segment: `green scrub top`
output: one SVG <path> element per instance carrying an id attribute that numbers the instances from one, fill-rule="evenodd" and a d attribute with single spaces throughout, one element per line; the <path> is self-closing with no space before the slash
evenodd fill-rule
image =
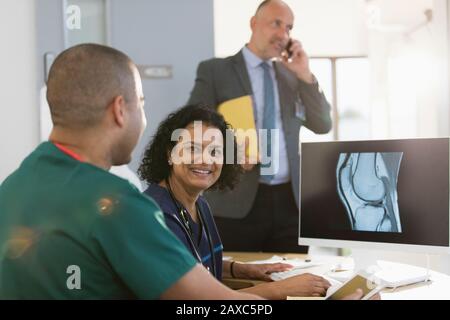
<path id="1" fill-rule="evenodd" d="M 127 181 L 95 166 L 78 161 L 63 152 L 52 143 L 46 141 L 27 157 L 16 171 L 6 179 L 0 187 L 0 299 L 124 299 L 131 298 L 156 299 L 195 266 L 196 261 L 175 236 L 168 230 L 161 211 L 152 199 L 142 194 Z"/>

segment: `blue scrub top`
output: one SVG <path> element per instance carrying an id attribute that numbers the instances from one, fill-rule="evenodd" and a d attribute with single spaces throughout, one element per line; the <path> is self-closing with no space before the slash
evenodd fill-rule
<path id="1" fill-rule="evenodd" d="M 200 230 L 199 225 L 193 221 L 189 215 L 188 219 L 193 233 L 194 249 L 189 237 L 185 230 L 181 222 L 183 221 L 174 202 L 167 189 L 156 184 L 150 184 L 145 192 L 149 196 L 155 200 L 160 207 L 164 214 L 167 226 L 182 242 L 195 258 L 197 258 L 195 251 L 196 249 L 202 260 L 201 263 L 212 271 L 212 266 L 213 260 L 211 257 L 211 252 L 205 228 L 201 228 L 202 236 L 198 246 L 197 244 Z M 211 237 L 215 260 L 216 270 L 216 277 L 220 282 L 222 279 L 222 266 L 223 246 L 219 235 L 211 212 L 205 198 L 201 196 L 197 199 L 197 204 L 201 211 L 204 223 L 207 224 L 209 232 Z"/>

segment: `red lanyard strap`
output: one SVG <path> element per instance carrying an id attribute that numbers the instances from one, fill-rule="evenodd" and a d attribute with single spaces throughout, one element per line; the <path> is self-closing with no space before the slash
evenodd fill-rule
<path id="1" fill-rule="evenodd" d="M 73 151 L 58 143 L 54 142 L 53 143 L 54 145 L 64 153 L 76 160 L 82 162 L 84 162 L 81 156 L 76 153 Z"/>

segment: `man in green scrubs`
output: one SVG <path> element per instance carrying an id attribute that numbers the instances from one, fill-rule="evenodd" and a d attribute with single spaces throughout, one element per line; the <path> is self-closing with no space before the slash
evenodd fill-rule
<path id="1" fill-rule="evenodd" d="M 122 52 L 101 45 L 83 44 L 64 51 L 55 59 L 49 74 L 47 96 L 54 126 L 48 141 L 38 146 L 0 186 L 0 299 L 125 299 L 129 298 L 156 299 L 259 299 L 255 296 L 231 290 L 220 283 L 203 268 L 167 228 L 162 213 L 155 203 L 128 182 L 108 172 L 110 166 L 126 164 L 146 125 L 141 79 L 134 63 Z M 358 292 L 349 298 L 360 298 L 363 292 Z"/>
<path id="2" fill-rule="evenodd" d="M 50 106 L 54 128 L 48 141 L 38 146 L 0 186 L 0 299 L 115 299 L 132 298 L 155 299 L 207 299 L 242 298 L 253 299 L 258 297 L 232 291 L 214 279 L 191 255 L 167 228 L 160 210 L 155 203 L 126 181 L 107 172 L 111 166 L 126 164 L 145 127 L 144 100 L 140 76 L 134 63 L 124 54 L 111 48 L 90 43 L 73 47 L 61 53 L 54 62 L 49 73 L 47 98 Z"/>

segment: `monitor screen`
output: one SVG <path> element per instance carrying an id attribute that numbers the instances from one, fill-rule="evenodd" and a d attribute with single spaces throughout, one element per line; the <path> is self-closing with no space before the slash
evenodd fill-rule
<path id="1" fill-rule="evenodd" d="M 343 246 L 339 241 L 352 241 L 345 244 L 350 245 L 354 242 L 376 243 L 379 249 L 390 244 L 449 248 L 449 138 L 436 138 L 434 139 L 419 139 L 302 143 L 301 149 L 299 244 Z"/>

